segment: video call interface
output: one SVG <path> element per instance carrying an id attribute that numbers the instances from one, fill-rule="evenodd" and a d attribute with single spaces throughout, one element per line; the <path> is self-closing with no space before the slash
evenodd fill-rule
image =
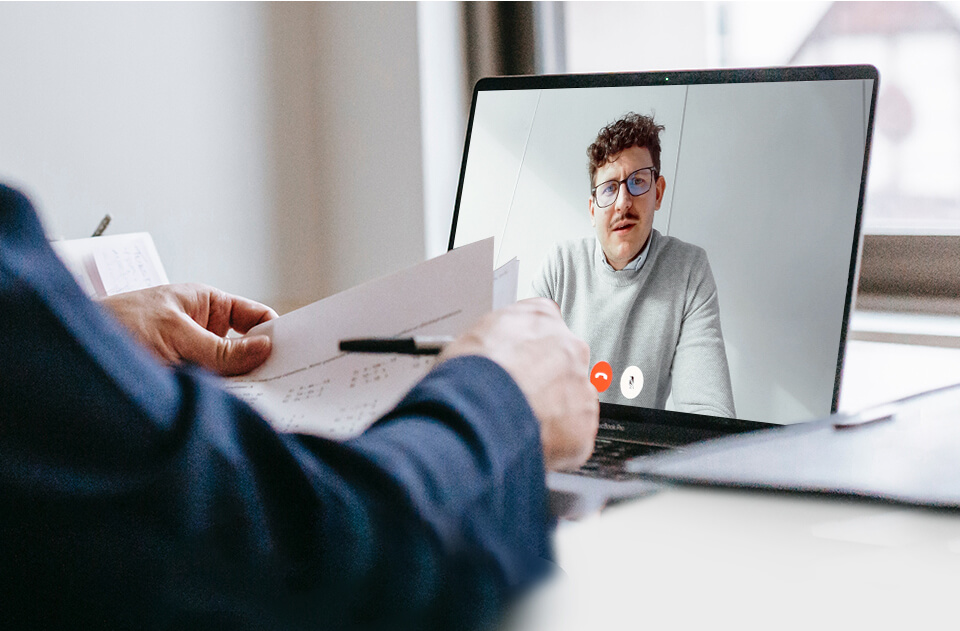
<path id="1" fill-rule="evenodd" d="M 533 89 L 480 89 L 476 96 L 455 223 L 454 247 L 494 236 L 495 266 L 520 259 L 518 298 L 545 296 L 557 301 L 567 325 L 591 346 L 591 378 L 602 402 L 775 423 L 794 423 L 827 415 L 833 410 L 859 225 L 860 196 L 874 88 L 872 78 L 835 80 Z M 626 148 L 589 174 L 587 150 L 609 125 L 622 130 L 645 120 L 659 126 L 659 170 L 649 148 Z M 608 131 L 605 142 L 616 150 L 617 134 Z"/>

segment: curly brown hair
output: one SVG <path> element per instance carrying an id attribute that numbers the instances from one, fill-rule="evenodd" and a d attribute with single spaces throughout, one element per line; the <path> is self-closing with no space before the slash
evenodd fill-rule
<path id="1" fill-rule="evenodd" d="M 656 172 L 660 174 L 660 156 L 661 150 L 659 134 L 664 130 L 664 126 L 656 123 L 652 117 L 629 112 L 619 119 L 600 130 L 596 139 L 587 149 L 589 178 L 592 188 L 597 170 L 624 150 L 634 146 L 649 149 Z"/>

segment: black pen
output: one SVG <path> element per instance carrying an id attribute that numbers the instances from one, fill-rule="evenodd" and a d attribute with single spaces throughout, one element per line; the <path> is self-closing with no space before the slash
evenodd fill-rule
<path id="1" fill-rule="evenodd" d="M 97 227 L 91 237 L 97 237 L 101 236 L 109 224 L 112 218 L 110 214 L 106 214 Z"/>
<path id="2" fill-rule="evenodd" d="M 416 336 L 405 338 L 360 338 L 341 340 L 339 344 L 339 349 L 344 352 L 367 353 L 388 353 L 418 355 L 438 355 L 448 343 L 452 342 L 453 338 L 449 336 Z"/>

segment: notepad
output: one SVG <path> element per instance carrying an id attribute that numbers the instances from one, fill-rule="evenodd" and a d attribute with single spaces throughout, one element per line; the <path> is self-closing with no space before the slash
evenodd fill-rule
<path id="1" fill-rule="evenodd" d="M 101 298 L 129 291 L 147 288 L 170 283 L 150 233 L 140 232 L 51 242 L 52 248 L 88 296 L 92 298 Z"/>

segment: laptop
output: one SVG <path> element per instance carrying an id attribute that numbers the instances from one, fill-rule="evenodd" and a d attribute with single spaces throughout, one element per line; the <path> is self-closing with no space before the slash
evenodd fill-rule
<path id="1" fill-rule="evenodd" d="M 594 456 L 580 471 L 547 475 L 558 513 L 589 510 L 620 497 L 632 497 L 653 489 L 650 482 L 631 478 L 628 460 L 730 434 L 816 419 L 837 411 L 847 328 L 857 277 L 861 219 L 879 76 L 873 66 L 831 66 L 610 74 L 482 78 L 474 89 L 449 248 L 494 236 L 495 266 L 519 258 L 518 298 L 542 295 L 556 299 L 570 328 L 591 346 L 591 376 L 600 397 L 601 421 Z M 659 161 L 650 147 L 616 153 L 618 138 L 638 125 L 655 128 Z M 595 146 L 590 168 L 587 150 Z"/>

